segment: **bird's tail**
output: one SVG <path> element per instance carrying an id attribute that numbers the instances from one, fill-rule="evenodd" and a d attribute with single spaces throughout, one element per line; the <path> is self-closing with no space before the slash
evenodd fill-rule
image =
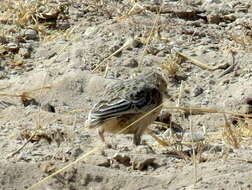
<path id="1" fill-rule="evenodd" d="M 87 120 L 85 122 L 85 127 L 91 129 L 96 127 L 97 126 L 97 122 L 93 122 L 95 121 L 91 118 L 91 113 L 89 113 Z"/>

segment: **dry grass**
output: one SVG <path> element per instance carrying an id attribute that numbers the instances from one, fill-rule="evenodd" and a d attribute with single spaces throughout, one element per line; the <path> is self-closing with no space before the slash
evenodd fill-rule
<path id="1" fill-rule="evenodd" d="M 172 77 L 176 77 L 178 72 L 179 72 L 180 66 L 180 65 L 182 62 L 182 58 L 176 54 L 171 54 L 167 56 L 164 63 L 162 65 L 162 71 L 167 75 Z"/>
<path id="2" fill-rule="evenodd" d="M 32 1 L 22 0 L 18 1 L 12 0 L 4 0 L 2 4 L 2 9 L 3 13 L 0 17 L 0 23 L 8 24 L 12 24 L 16 25 L 20 27 L 28 27 L 35 24 L 40 23 L 46 22 L 50 19 L 57 19 L 58 15 L 59 14 L 63 12 L 64 12 L 68 5 L 69 4 L 63 3 L 59 3 L 59 4 L 52 0 L 47 0 L 37 1 L 39 0 Z"/>

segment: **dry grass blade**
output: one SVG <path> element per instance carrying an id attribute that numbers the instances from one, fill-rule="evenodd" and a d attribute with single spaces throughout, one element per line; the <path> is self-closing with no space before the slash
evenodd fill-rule
<path id="1" fill-rule="evenodd" d="M 98 64 L 97 65 L 92 71 L 93 72 L 95 72 L 101 65 L 112 57 L 119 52 L 120 52 L 124 49 L 127 48 L 133 44 L 134 39 L 130 37 L 124 44 L 124 45 L 110 55 Z"/>
<path id="2" fill-rule="evenodd" d="M 162 139 L 161 139 L 154 134 L 153 131 L 148 128 L 146 130 L 147 135 L 148 134 L 156 140 L 160 145 L 165 146 L 170 146 L 173 145 L 167 142 Z"/>
<path id="3" fill-rule="evenodd" d="M 127 14 L 120 17 L 116 19 L 119 21 L 121 21 L 126 19 L 130 17 L 131 16 L 133 16 L 140 13 L 144 11 L 144 8 L 137 3 L 134 3 L 134 4 L 130 10 L 126 13 Z M 136 7 L 142 8 L 139 10 L 135 10 Z"/>
<path id="4" fill-rule="evenodd" d="M 39 181 L 28 188 L 27 190 L 29 190 L 33 189 L 39 185 L 43 184 L 44 183 L 53 177 L 69 168 L 72 166 L 85 158 L 95 152 L 101 147 L 98 146 L 96 147 L 90 151 L 84 154 L 77 159 L 73 162 L 70 163 L 64 167 L 55 172 Z"/>
<path id="5" fill-rule="evenodd" d="M 32 134 L 29 139 L 27 139 L 25 143 L 19 148 L 18 149 L 7 156 L 6 159 L 8 159 L 12 157 L 16 154 L 20 152 L 31 140 L 34 136 L 36 134 Z"/>
<path id="6" fill-rule="evenodd" d="M 158 12 L 158 14 L 157 14 L 152 27 L 149 35 L 146 41 L 142 56 L 141 57 L 140 62 L 140 66 L 144 65 L 143 64 L 144 56 L 147 50 L 152 37 L 153 37 L 154 33 L 155 28 L 156 29 L 158 22 L 160 18 L 160 13 L 164 5 L 165 4 L 162 4 L 159 9 Z"/>
<path id="7" fill-rule="evenodd" d="M 230 144 L 235 148 L 238 149 L 240 147 L 240 143 L 233 131 L 230 124 L 227 119 L 226 115 L 224 114 L 225 123 L 224 127 L 223 136 L 228 142 Z"/>
<path id="8" fill-rule="evenodd" d="M 220 113 L 232 115 L 237 116 L 247 117 L 251 117 L 251 115 L 247 114 L 242 114 L 234 112 L 221 111 L 216 109 L 206 108 L 189 107 L 180 107 L 164 105 L 165 108 L 170 109 L 177 110 L 181 110 L 187 113 L 193 114 L 210 113 Z"/>
<path id="9" fill-rule="evenodd" d="M 189 61 L 193 64 L 201 68 L 202 69 L 208 70 L 211 71 L 217 70 L 219 67 L 211 67 L 207 65 L 202 63 L 198 60 L 195 59 L 190 56 L 188 56 L 180 52 L 177 52 L 177 54 L 181 56 L 183 58 Z"/>
<path id="10" fill-rule="evenodd" d="M 177 73 L 179 70 L 179 66 L 182 62 L 182 58 L 176 54 L 172 54 L 168 56 L 167 56 L 164 63 L 162 65 L 162 71 L 166 73 L 168 76 L 175 77 Z"/>

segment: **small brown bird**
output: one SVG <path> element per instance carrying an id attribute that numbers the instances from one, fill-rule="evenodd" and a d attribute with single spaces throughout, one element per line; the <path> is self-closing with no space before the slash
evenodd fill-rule
<path id="1" fill-rule="evenodd" d="M 139 145 L 141 141 L 141 136 L 145 131 L 150 124 L 156 119 L 162 107 L 160 105 L 163 101 L 163 95 L 166 91 L 167 87 L 167 84 L 162 75 L 156 72 L 149 72 L 138 76 L 133 79 L 122 81 L 124 80 L 120 80 L 108 87 L 107 88 L 101 101 L 94 105 L 90 112 L 86 121 L 86 127 L 91 128 L 98 128 L 98 132 L 100 137 L 103 142 L 105 142 L 104 136 L 104 132 L 115 133 L 129 134 L 133 134 L 133 142 L 135 145 Z M 143 117 L 144 115 L 152 110 L 157 107 L 158 106 L 158 108 L 145 117 Z M 140 121 L 134 122 L 139 119 Z"/>

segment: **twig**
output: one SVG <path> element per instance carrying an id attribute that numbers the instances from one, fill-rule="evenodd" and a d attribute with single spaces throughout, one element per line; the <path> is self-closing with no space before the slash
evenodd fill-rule
<path id="1" fill-rule="evenodd" d="M 29 139 L 27 139 L 25 143 L 19 148 L 18 149 L 7 156 L 6 159 L 8 159 L 12 157 L 16 154 L 20 152 L 31 140 L 35 135 L 35 133 L 32 135 L 31 135 Z"/>
<path id="2" fill-rule="evenodd" d="M 161 139 L 157 136 L 156 136 L 152 130 L 148 128 L 146 130 L 147 135 L 148 134 L 156 140 L 160 145 L 165 146 L 170 146 L 172 145 L 167 142 Z"/>
<path id="3" fill-rule="evenodd" d="M 227 133 L 227 137 L 229 141 L 230 140 L 233 147 L 237 149 L 238 147 L 239 149 L 239 143 L 235 135 L 234 134 L 233 130 L 232 130 L 230 125 L 225 114 L 223 114 L 225 122 L 225 123 L 224 127 Z"/>
<path id="4" fill-rule="evenodd" d="M 108 60 L 116 54 L 120 52 L 124 49 L 127 48 L 132 45 L 134 41 L 133 37 L 130 37 L 124 44 L 124 45 L 110 55 L 106 58 L 104 59 L 98 64 L 97 65 L 92 71 L 93 72 L 95 72 L 104 62 Z"/>
<path id="5" fill-rule="evenodd" d="M 160 18 L 160 13 L 164 5 L 163 3 L 158 10 L 156 17 L 153 24 L 149 35 L 146 42 L 142 55 L 140 59 L 140 66 L 144 65 L 143 64 L 143 62 L 145 54 L 150 42 L 153 35 L 155 29 L 157 25 Z"/>
<path id="6" fill-rule="evenodd" d="M 219 75 L 219 78 L 223 77 L 224 75 L 228 74 L 233 71 L 234 71 L 235 67 L 237 63 L 235 63 L 235 58 L 234 53 L 235 52 L 231 51 L 232 59 L 232 65 L 229 66 L 224 72 Z"/>
<path id="7" fill-rule="evenodd" d="M 213 71 L 219 68 L 217 67 L 212 67 L 202 63 L 199 61 L 195 59 L 190 56 L 188 56 L 180 52 L 176 52 L 178 55 L 187 60 L 188 60 L 193 64 L 201 68 L 201 69 L 210 70 L 208 71 Z"/>

